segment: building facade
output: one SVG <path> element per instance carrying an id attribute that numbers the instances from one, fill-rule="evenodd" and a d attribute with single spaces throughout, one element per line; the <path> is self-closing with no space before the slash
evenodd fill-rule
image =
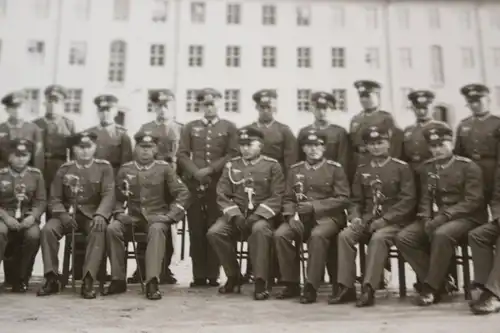
<path id="1" fill-rule="evenodd" d="M 412 89 L 431 89 L 437 93 L 436 105 L 441 107 L 451 125 L 468 115 L 464 100 L 459 93 L 460 86 L 472 82 L 483 82 L 492 89 L 492 111 L 500 110 L 500 7 L 499 1 L 311 0 L 213 0 L 199 1 L 177 0 L 0 0 L 0 95 L 19 89 L 27 89 L 30 99 L 25 118 L 31 119 L 43 114 L 43 88 L 53 82 L 68 87 L 71 94 L 66 107 L 67 114 L 76 120 L 80 129 L 95 125 L 97 118 L 92 99 L 99 93 L 114 93 L 119 97 L 121 106 L 127 110 L 127 126 L 132 133 L 154 116 L 148 109 L 147 97 L 149 89 L 170 88 L 176 93 L 177 103 L 174 112 L 178 121 L 185 122 L 199 117 L 193 91 L 205 87 L 213 87 L 225 93 L 224 110 L 220 115 L 243 125 L 257 118 L 251 95 L 262 87 L 276 89 L 279 95 L 277 118 L 297 130 L 313 119 L 308 110 L 308 97 L 311 90 L 333 91 L 340 102 L 330 116 L 332 121 L 347 127 L 350 119 L 360 108 L 353 82 L 359 79 L 375 79 L 383 84 L 382 103 L 384 108 L 392 112 L 401 127 L 413 122 L 413 116 L 407 108 L 406 94 Z"/>

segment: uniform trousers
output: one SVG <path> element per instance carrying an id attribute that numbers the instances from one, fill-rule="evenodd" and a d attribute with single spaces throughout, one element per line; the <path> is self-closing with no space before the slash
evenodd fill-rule
<path id="1" fill-rule="evenodd" d="M 85 234 L 87 238 L 86 249 L 82 272 L 83 278 L 88 274 L 96 281 L 97 276 L 101 262 L 104 258 L 105 252 L 106 240 L 105 231 L 100 231 L 91 230 L 92 219 L 82 214 L 76 214 L 76 221 L 78 225 L 76 232 L 81 232 Z M 41 230 L 41 246 L 44 268 L 44 275 L 51 273 L 58 274 L 58 269 L 59 261 L 58 257 L 59 247 L 59 242 L 63 236 L 71 233 L 71 227 L 63 225 L 60 219 L 56 218 L 51 218 Z"/>
<path id="2" fill-rule="evenodd" d="M 477 223 L 469 219 L 464 218 L 446 222 L 437 228 L 429 238 L 424 229 L 424 223 L 421 221 L 414 222 L 403 229 L 397 236 L 395 242 L 397 247 L 406 261 L 410 264 L 417 276 L 418 281 L 425 283 L 435 290 L 439 290 L 442 286 L 448 273 L 451 260 L 455 252 L 455 246 L 467 236 L 468 232 L 477 226 Z"/>
<path id="3" fill-rule="evenodd" d="M 402 228 L 398 225 L 389 225 L 381 228 L 372 233 L 369 230 L 369 225 L 358 229 L 351 226 L 345 229 L 339 234 L 338 241 L 338 277 L 337 282 L 349 288 L 353 287 L 356 280 L 356 266 L 357 244 L 368 241 L 365 272 L 363 280 L 363 285 L 368 285 L 376 290 L 380 284 L 385 265 L 388 257 L 390 248 L 392 246 L 395 237 Z"/>
<path id="4" fill-rule="evenodd" d="M 236 243 L 241 237 L 236 225 L 229 221 L 226 216 L 221 216 L 216 222 L 208 231 L 207 238 L 214 248 L 227 276 L 230 277 L 237 277 L 241 274 L 237 259 L 236 247 Z M 270 252 L 272 244 L 273 231 L 272 228 L 272 222 L 264 219 L 260 219 L 252 225 L 250 230 L 244 232 L 250 232 L 248 239 L 249 254 L 253 269 L 255 279 L 260 279 L 267 281 L 269 277 Z"/>
<path id="5" fill-rule="evenodd" d="M 480 226 L 469 232 L 469 246 L 471 247 L 474 271 L 474 281 L 479 284 L 483 285 L 496 296 L 500 298 L 500 225 L 495 221 Z"/>
<path id="6" fill-rule="evenodd" d="M 298 244 L 299 241 L 307 241 L 308 256 L 307 267 L 307 282 L 311 284 L 316 290 L 320 287 L 324 273 L 325 264 L 326 265 L 332 238 L 339 233 L 342 227 L 333 219 L 328 216 L 317 221 L 311 219 L 304 223 L 304 232 L 303 234 L 291 228 L 289 223 L 282 223 L 274 233 L 274 238 L 281 276 L 282 281 L 287 282 L 296 283 L 300 283 L 300 263 L 299 252 L 295 245 L 302 246 L 302 244 Z"/>

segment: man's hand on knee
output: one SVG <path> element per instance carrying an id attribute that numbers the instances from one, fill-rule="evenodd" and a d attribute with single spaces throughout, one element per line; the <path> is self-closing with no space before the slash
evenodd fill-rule
<path id="1" fill-rule="evenodd" d="M 20 224 L 20 229 L 28 229 L 32 227 L 35 223 L 36 221 L 34 216 L 32 215 L 30 215 L 25 218 L 24 218 Z"/>
<path id="2" fill-rule="evenodd" d="M 9 230 L 15 231 L 20 230 L 21 226 L 21 225 L 15 218 L 8 216 L 4 218 L 3 221 L 5 223 Z"/>
<path id="3" fill-rule="evenodd" d="M 93 218 L 91 226 L 91 230 L 93 231 L 100 232 L 104 232 L 106 229 L 107 223 L 106 219 L 102 216 L 98 215 L 95 215 Z"/>
<path id="4" fill-rule="evenodd" d="M 76 229 L 78 228 L 78 225 L 74 219 L 67 213 L 61 213 L 58 217 L 62 224 L 65 228 Z"/>

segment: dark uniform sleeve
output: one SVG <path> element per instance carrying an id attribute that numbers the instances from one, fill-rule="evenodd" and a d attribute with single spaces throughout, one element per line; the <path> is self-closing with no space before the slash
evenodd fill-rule
<path id="1" fill-rule="evenodd" d="M 102 168 L 101 185 L 101 201 L 97 210 L 94 215 L 98 215 L 104 217 L 105 219 L 109 219 L 112 213 L 115 206 L 115 187 L 113 170 L 110 164 L 106 163 L 107 164 L 98 164 Z"/>
<path id="2" fill-rule="evenodd" d="M 484 200 L 483 183 L 482 172 L 478 165 L 471 161 L 464 169 L 464 176 L 465 184 L 463 189 L 464 193 L 464 199 L 452 206 L 444 209 L 443 214 L 450 220 L 455 220 L 473 213 L 483 204 Z"/>
<path id="3" fill-rule="evenodd" d="M 284 217 L 291 216 L 295 214 L 297 204 L 294 189 L 295 181 L 296 167 L 290 169 L 286 177 L 285 194 L 283 198 L 283 211 L 282 213 Z"/>
<path id="4" fill-rule="evenodd" d="M 332 177 L 332 186 L 333 196 L 329 198 L 319 200 L 315 200 L 312 202 L 316 219 L 320 219 L 328 216 L 332 216 L 340 212 L 349 207 L 350 202 L 349 198 L 350 196 L 350 192 L 349 183 L 346 175 L 342 168 L 343 167 L 335 167 Z"/>
<path id="5" fill-rule="evenodd" d="M 356 218 L 362 218 L 362 206 L 364 203 L 363 189 L 362 176 L 358 169 L 354 176 L 354 177 L 351 189 L 352 189 L 351 196 L 351 203 L 348 210 L 348 220 L 352 220 Z"/>
<path id="6" fill-rule="evenodd" d="M 35 150 L 33 160 L 34 167 L 42 171 L 44 170 L 45 164 L 45 158 L 44 153 L 45 155 L 43 144 L 43 133 L 42 131 L 37 125 L 33 124 L 34 128 L 34 136 Z"/>
<path id="7" fill-rule="evenodd" d="M 465 156 L 465 150 L 463 146 L 461 131 L 462 127 L 462 123 L 460 123 L 457 127 L 455 145 L 454 150 L 454 154 L 461 156 Z"/>
<path id="8" fill-rule="evenodd" d="M 126 167 L 122 166 L 119 170 L 116 176 L 114 184 L 115 185 L 114 189 L 115 193 L 115 206 L 113 212 L 113 214 L 120 213 L 124 213 L 123 205 L 126 200 L 125 196 L 122 191 L 123 181 L 125 179 L 126 175 Z"/>
<path id="9" fill-rule="evenodd" d="M 222 175 L 218 182 L 216 190 L 217 196 L 217 203 L 221 211 L 225 215 L 230 219 L 235 216 L 242 215 L 243 214 L 237 204 L 232 200 L 233 194 L 233 187 L 231 182 L 229 178 L 230 169 L 226 166 L 223 171 Z"/>
<path id="10" fill-rule="evenodd" d="M 285 181 L 282 169 L 278 162 L 274 162 L 271 167 L 271 196 L 267 199 L 260 203 L 254 213 L 266 219 L 270 219 L 276 215 L 281 211 L 282 207 L 282 199 L 284 195 L 285 189 Z"/>
<path id="11" fill-rule="evenodd" d="M 420 181 L 420 196 L 419 200 L 418 205 L 417 217 L 422 220 L 427 220 L 432 218 L 433 210 L 432 212 L 433 207 L 431 207 L 431 202 L 432 198 L 429 189 L 429 182 L 428 175 L 430 164 L 427 164 L 419 175 Z"/>
<path id="12" fill-rule="evenodd" d="M 344 170 L 349 167 L 350 155 L 351 150 L 350 143 L 349 135 L 347 131 L 343 128 L 341 128 L 342 131 L 339 137 L 338 148 L 338 153 L 337 162 L 341 164 L 343 169 Z"/>
<path id="13" fill-rule="evenodd" d="M 182 129 L 179 143 L 179 147 L 177 155 L 177 161 L 179 166 L 181 167 L 182 171 L 187 172 L 188 176 L 192 177 L 198 169 L 196 165 L 191 159 L 191 128 L 192 126 L 190 122 L 184 127 Z"/>
<path id="14" fill-rule="evenodd" d="M 282 130 L 284 139 L 283 155 L 284 157 L 284 168 L 285 175 L 291 166 L 297 162 L 298 158 L 298 145 L 297 140 L 291 130 L 288 126 L 284 126 Z"/>
<path id="15" fill-rule="evenodd" d="M 390 151 L 390 156 L 397 158 L 401 158 L 404 139 L 404 133 L 400 128 L 396 126 L 394 119 L 391 115 L 389 119 L 388 117 L 388 122 L 390 125 L 389 129 L 390 127 L 392 130 L 392 135 L 390 143 L 391 144 Z"/>
<path id="16" fill-rule="evenodd" d="M 67 212 L 67 211 L 63 203 L 64 190 L 63 186 L 63 178 L 65 174 L 66 170 L 66 166 L 63 166 L 58 169 L 51 185 L 50 192 L 49 207 L 53 214 L 58 214 Z"/>
<path id="17" fill-rule="evenodd" d="M 165 186 L 169 193 L 170 197 L 174 199 L 170 206 L 170 210 L 166 215 L 176 222 L 182 219 L 185 215 L 190 194 L 187 188 L 177 175 L 174 169 L 169 166 L 165 166 L 164 177 Z"/>
<path id="18" fill-rule="evenodd" d="M 43 213 L 44 213 L 47 205 L 47 196 L 44 179 L 42 173 L 39 171 L 37 171 L 38 175 L 35 195 L 33 199 L 32 206 L 31 215 L 38 221 Z"/>
<path id="19" fill-rule="evenodd" d="M 228 139 L 226 143 L 225 156 L 211 163 L 210 166 L 212 168 L 214 173 L 219 173 L 223 169 L 225 164 L 232 158 L 238 155 L 237 136 L 237 127 L 233 123 L 228 123 L 230 124 L 227 129 L 228 135 Z"/>
<path id="20" fill-rule="evenodd" d="M 132 145 L 130 137 L 127 133 L 123 133 L 121 139 L 121 163 L 122 165 L 127 162 L 131 161 L 133 158 Z"/>
<path id="21" fill-rule="evenodd" d="M 399 172 L 399 176 L 400 186 L 398 194 L 398 201 L 392 206 L 388 210 L 382 217 L 388 224 L 400 224 L 406 220 L 410 215 L 414 209 L 416 204 L 416 191 L 413 174 L 408 164 L 400 166 Z"/>
<path id="22" fill-rule="evenodd" d="M 493 220 L 499 220 L 500 218 L 500 168 L 497 168 L 495 174 L 495 179 L 494 183 L 495 183 L 493 190 L 493 194 L 491 202 L 491 211 Z"/>

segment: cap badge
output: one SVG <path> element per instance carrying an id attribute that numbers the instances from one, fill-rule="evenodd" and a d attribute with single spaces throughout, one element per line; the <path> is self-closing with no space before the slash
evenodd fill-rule
<path id="1" fill-rule="evenodd" d="M 375 138 L 379 136 L 379 133 L 374 131 L 373 130 L 370 134 L 371 139 L 372 138 Z"/>
<path id="2" fill-rule="evenodd" d="M 419 103 L 423 103 L 427 101 L 427 98 L 424 96 L 419 96 L 417 99 L 417 100 Z"/>
<path id="3" fill-rule="evenodd" d="M 81 141 L 83 143 L 89 143 L 91 141 L 89 137 L 90 136 L 82 136 Z"/>
<path id="4" fill-rule="evenodd" d="M 269 102 L 270 100 L 269 96 L 263 96 L 260 98 L 260 102 Z"/>
<path id="5" fill-rule="evenodd" d="M 327 102 L 325 98 L 323 97 L 319 97 L 317 102 L 322 104 L 326 104 Z"/>
<path id="6" fill-rule="evenodd" d="M 430 135 L 430 140 L 437 140 L 439 139 L 439 135 L 434 133 Z"/>
<path id="7" fill-rule="evenodd" d="M 366 91 L 366 87 L 364 86 L 360 86 L 359 88 L 358 86 L 358 91 L 361 92 L 365 92 Z"/>
<path id="8" fill-rule="evenodd" d="M 23 151 L 27 150 L 26 146 L 23 144 L 21 144 L 17 146 L 17 150 L 19 151 Z"/>
<path id="9" fill-rule="evenodd" d="M 144 136 L 142 140 L 143 142 L 148 143 L 152 142 L 152 137 L 148 135 Z"/>
<path id="10" fill-rule="evenodd" d="M 312 134 L 308 136 L 308 140 L 314 141 L 318 140 L 318 139 L 317 135 Z"/>

